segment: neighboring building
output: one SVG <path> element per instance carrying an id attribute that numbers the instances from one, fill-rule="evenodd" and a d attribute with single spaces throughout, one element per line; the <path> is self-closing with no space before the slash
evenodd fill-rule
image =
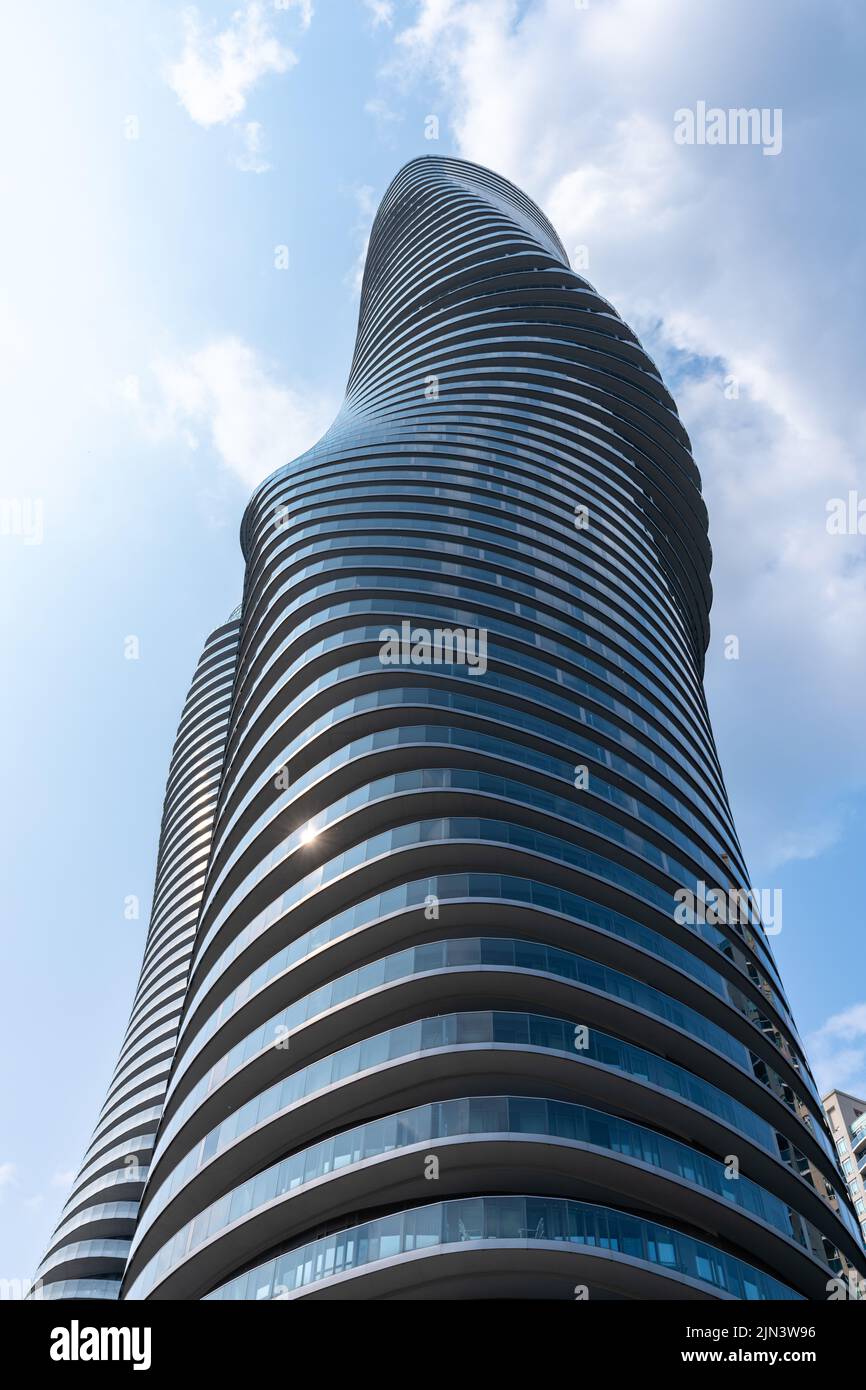
<path id="1" fill-rule="evenodd" d="M 866 1100 L 840 1090 L 833 1090 L 825 1096 L 823 1102 L 848 1188 L 866 1243 Z"/>
<path id="2" fill-rule="evenodd" d="M 654 363 L 609 302 L 575 272 L 547 219 L 525 195 L 494 173 L 455 159 L 422 157 L 405 166 L 388 189 L 372 229 L 346 404 L 321 442 L 259 486 L 242 521 L 246 576 L 241 616 L 210 638 L 187 702 L 169 777 L 153 916 L 136 1004 L 99 1125 L 41 1270 L 45 1297 L 268 1299 L 278 1297 L 824 1298 L 832 1277 L 865 1267 L 858 1229 L 767 935 L 737 912 L 702 916 L 700 884 L 743 890 L 748 883 L 701 688 L 711 600 L 707 517 L 688 437 Z"/>

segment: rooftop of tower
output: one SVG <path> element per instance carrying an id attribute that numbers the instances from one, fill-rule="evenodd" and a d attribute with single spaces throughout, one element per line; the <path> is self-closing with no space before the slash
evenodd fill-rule
<path id="1" fill-rule="evenodd" d="M 550 221 L 534 201 L 507 178 L 486 167 L 461 158 L 430 153 L 414 157 L 401 166 L 386 188 L 373 221 L 367 251 L 368 267 L 384 226 L 402 200 L 431 183 L 430 174 L 446 175 L 451 182 L 484 193 L 485 198 L 519 225 L 572 275 L 569 258 L 561 241 Z M 268 481 L 267 477 L 254 489 L 243 515 L 240 530 L 241 549 L 245 555 L 249 523 L 258 494 Z M 363 316 L 366 288 L 366 266 L 365 283 L 362 288 L 360 316 Z"/>
<path id="2" fill-rule="evenodd" d="M 540 237 L 551 251 L 569 268 L 569 258 L 552 224 L 535 202 L 509 180 L 486 167 L 461 158 L 432 154 L 425 154 L 414 158 L 402 166 L 391 181 L 382 198 L 371 232 L 371 244 L 376 233 L 377 223 L 390 211 L 392 204 L 410 192 L 413 186 L 424 181 L 431 171 L 447 174 L 452 180 L 475 186 L 483 191 L 488 200 L 503 204 L 509 215 L 519 221 L 535 237 Z"/>

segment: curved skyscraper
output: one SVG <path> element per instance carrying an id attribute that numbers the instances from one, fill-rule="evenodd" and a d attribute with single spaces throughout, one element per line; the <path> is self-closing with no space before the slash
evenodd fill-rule
<path id="1" fill-rule="evenodd" d="M 407 1298 L 826 1299 L 829 1280 L 865 1266 L 858 1228 L 770 944 L 755 914 L 701 687 L 711 599 L 707 517 L 688 437 L 656 367 L 613 307 L 574 271 L 548 219 L 508 181 L 459 159 L 418 158 L 399 172 L 382 201 L 370 240 L 355 351 L 344 406 L 321 442 L 259 486 L 242 521 L 246 580 L 240 619 L 212 637 L 191 694 L 169 779 L 154 917 L 133 1018 L 103 1118 L 42 1271 L 46 1296 L 93 1295 L 140 1299 Z M 130 1152 L 142 1164 L 135 1184 L 122 1171 Z"/>

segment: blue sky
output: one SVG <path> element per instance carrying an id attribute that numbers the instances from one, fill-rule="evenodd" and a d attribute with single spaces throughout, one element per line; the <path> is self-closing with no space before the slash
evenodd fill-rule
<path id="1" fill-rule="evenodd" d="M 568 248 L 590 259 L 585 273 L 637 328 L 675 392 L 702 472 L 710 512 L 716 598 L 706 680 L 735 815 L 756 886 L 783 889 L 784 927 L 775 945 L 794 1008 L 823 1082 L 866 1093 L 866 987 L 862 917 L 866 804 L 866 535 L 827 535 L 826 502 L 865 487 L 862 375 L 865 10 L 855 1 L 590 0 L 586 9 L 564 0 L 300 0 L 184 6 L 164 0 L 48 0 L 7 9 L 0 34 L 3 223 L 0 228 L 1 591 L 6 676 L 0 694 L 4 746 L 0 1141 L 0 1277 L 26 1279 L 37 1262 L 91 1130 L 125 1027 L 146 929 L 164 780 L 178 713 L 203 639 L 239 602 L 242 574 L 237 525 L 254 483 L 314 441 L 336 410 L 349 366 L 366 236 L 377 202 L 397 167 L 418 153 L 462 153 L 516 180 L 547 210 Z M 673 112 L 697 104 L 782 110 L 783 147 L 678 145 Z M 724 637 L 739 637 L 740 660 L 724 659 Z M 123 916 L 130 895 L 142 900 L 139 921 Z M 127 637 L 139 638 L 139 660 L 123 658 Z"/>

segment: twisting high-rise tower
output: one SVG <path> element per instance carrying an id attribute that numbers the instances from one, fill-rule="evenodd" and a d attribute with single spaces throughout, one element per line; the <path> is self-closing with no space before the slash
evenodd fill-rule
<path id="1" fill-rule="evenodd" d="M 46 1295 L 171 1299 L 520 1297 L 709 1298 L 824 1298 L 831 1277 L 864 1262 L 855 1220 L 766 933 L 747 913 L 702 913 L 698 883 L 728 892 L 749 887 L 701 689 L 710 602 L 708 523 L 687 435 L 655 366 L 611 305 L 573 271 L 547 218 L 508 181 L 462 160 L 421 157 L 404 167 L 385 194 L 370 240 L 355 353 L 343 409 L 319 444 L 259 487 L 242 522 L 246 580 L 241 617 L 211 637 L 188 700 L 170 773 L 153 919 L 133 1015 L 103 1115 L 40 1273 Z"/>

